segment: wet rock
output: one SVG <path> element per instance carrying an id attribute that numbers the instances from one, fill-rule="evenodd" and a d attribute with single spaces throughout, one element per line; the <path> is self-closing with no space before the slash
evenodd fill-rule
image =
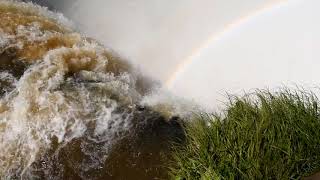
<path id="1" fill-rule="evenodd" d="M 111 143 L 92 137 L 92 133 L 89 129 L 83 137 L 75 139 L 66 144 L 59 144 L 55 140 L 49 151 L 35 162 L 32 167 L 32 172 L 33 176 L 42 179 L 48 177 L 51 179 L 92 179 L 97 180 L 114 179 L 137 179 L 141 180 L 160 179 L 167 179 L 168 177 L 166 165 L 170 160 L 171 147 L 173 143 L 181 143 L 184 139 L 184 131 L 179 117 L 174 117 L 169 120 L 166 119 L 158 113 L 153 111 L 147 107 L 137 106 L 133 113 L 132 122 L 132 126 L 130 130 L 118 136 L 121 136 L 113 145 L 111 149 L 107 149 L 106 144 Z"/>

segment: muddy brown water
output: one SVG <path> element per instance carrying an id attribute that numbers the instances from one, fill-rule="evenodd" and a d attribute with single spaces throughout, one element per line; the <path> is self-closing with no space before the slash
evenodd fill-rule
<path id="1" fill-rule="evenodd" d="M 153 85 L 152 81 L 135 72 L 129 63 L 118 56 L 95 41 L 82 36 L 49 17 L 50 13 L 45 10 L 30 4 L 21 4 L 16 2 L 6 3 L 0 1 L 0 99 L 0 135 L 2 140 L 0 144 L 0 178 L 9 179 L 90 179 L 94 180 L 105 179 L 137 179 L 141 180 L 158 179 L 168 179 L 168 164 L 173 143 L 181 143 L 185 139 L 180 117 L 175 117 L 168 118 L 151 107 L 144 107 L 139 104 L 142 97 Z"/>
<path id="2" fill-rule="evenodd" d="M 90 125 L 82 137 L 76 138 L 65 144 L 59 144 L 56 137 L 53 137 L 51 145 L 42 156 L 37 158 L 32 164 L 28 173 L 21 177 L 21 170 L 15 169 L 10 173 L 14 175 L 9 178 L 16 179 L 79 179 L 106 180 L 137 179 L 141 180 L 160 179 L 168 179 L 168 163 L 171 161 L 170 156 L 173 144 L 184 142 L 184 133 L 182 125 L 182 120 L 178 117 L 172 117 L 168 119 L 161 114 L 147 107 L 137 105 L 131 110 L 132 114 L 130 129 L 124 132 L 120 132 L 117 136 L 116 140 L 112 144 L 111 149 L 106 149 L 105 144 L 109 142 L 102 141 L 97 142 L 98 137 L 92 138 L 95 124 Z M 23 75 L 24 71 L 28 68 L 28 64 L 17 60 L 15 55 L 9 51 L 3 51 L 0 55 L 0 72 L 4 71 L 8 72 L 18 79 Z M 12 90 L 11 84 L 4 81 L 0 81 L 1 91 L 2 95 Z M 127 107 L 123 106 L 119 111 L 126 111 Z M 91 151 L 89 155 L 85 153 L 84 149 Z M 98 159 L 102 157 L 107 157 L 104 159 Z"/>

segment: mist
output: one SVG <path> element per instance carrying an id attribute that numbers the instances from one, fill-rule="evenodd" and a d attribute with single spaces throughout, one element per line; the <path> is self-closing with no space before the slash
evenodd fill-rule
<path id="1" fill-rule="evenodd" d="M 169 0 L 156 1 L 136 0 L 96 0 L 90 1 L 84 0 L 70 1 L 57 0 L 44 2 L 56 10 L 61 12 L 67 17 L 74 21 L 76 27 L 82 32 L 91 37 L 95 38 L 106 46 L 112 48 L 125 58 L 135 63 L 147 74 L 153 78 L 165 82 L 175 72 L 177 65 L 185 60 L 196 49 L 204 43 L 209 36 L 222 30 L 229 23 L 240 16 L 249 14 L 252 10 L 263 6 L 268 3 L 276 2 L 278 0 L 262 0 L 256 1 L 248 0 L 244 2 L 234 1 L 232 3 L 221 0 L 202 0 L 201 2 L 192 0 L 177 0 L 173 1 Z"/>

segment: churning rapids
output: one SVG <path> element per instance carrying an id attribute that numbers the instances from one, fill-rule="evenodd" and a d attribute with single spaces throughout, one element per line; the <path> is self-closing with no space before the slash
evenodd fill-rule
<path id="1" fill-rule="evenodd" d="M 184 136 L 181 124 L 181 118 L 174 116 L 174 112 L 164 105 L 146 105 L 145 97 L 154 84 L 144 77 L 129 64 L 94 40 L 75 32 L 69 22 L 60 14 L 54 13 L 31 3 L 0 1 L 0 130 L 0 179 L 146 179 L 167 178 L 165 165 L 170 151 L 170 144 L 174 141 L 182 141 Z"/>

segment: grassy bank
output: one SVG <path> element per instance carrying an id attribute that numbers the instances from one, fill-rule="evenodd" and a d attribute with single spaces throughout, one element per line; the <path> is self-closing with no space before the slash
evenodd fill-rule
<path id="1" fill-rule="evenodd" d="M 200 115 L 192 121 L 186 124 L 186 129 L 187 139 L 185 145 L 177 146 L 174 155 L 175 161 L 171 170 L 172 177 L 175 179 L 298 179 L 304 176 L 310 175 L 320 170 L 320 121 L 319 100 L 311 93 L 296 91 L 283 90 L 276 93 L 271 93 L 268 91 L 261 91 L 242 97 L 230 97 L 230 101 L 222 115 Z"/>

